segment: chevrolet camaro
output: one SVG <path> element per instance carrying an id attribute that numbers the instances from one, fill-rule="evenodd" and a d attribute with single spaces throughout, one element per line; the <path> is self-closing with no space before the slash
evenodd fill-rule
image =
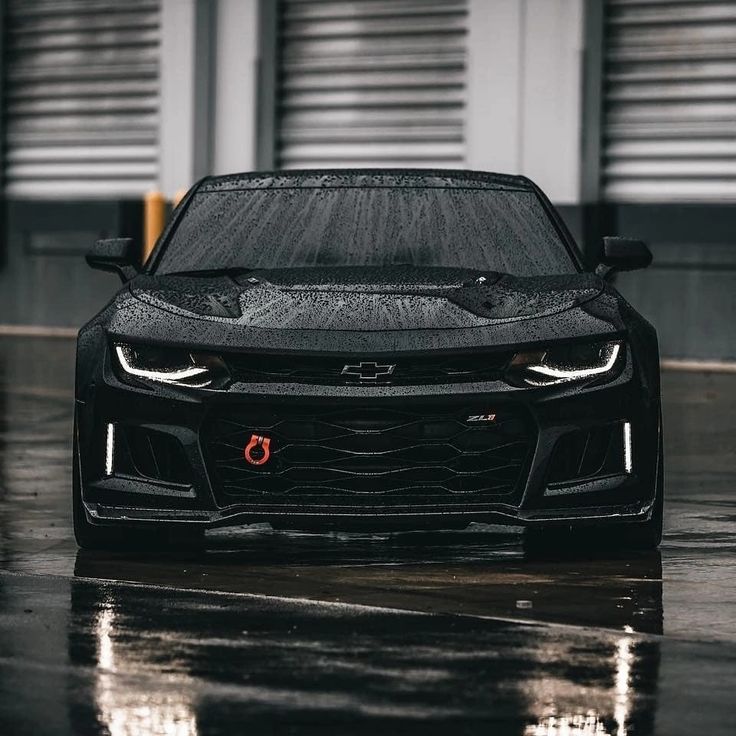
<path id="1" fill-rule="evenodd" d="M 640 240 L 607 237 L 595 268 L 588 267 L 559 215 L 536 185 L 525 177 L 466 171 L 354 170 L 256 173 L 204 178 L 181 201 L 144 266 L 131 239 L 100 240 L 86 258 L 92 267 L 119 273 L 125 285 L 78 334 L 73 461 L 73 519 L 78 545 L 93 549 L 152 539 L 171 546 L 201 541 L 206 528 L 267 522 L 276 528 L 393 530 L 464 528 L 474 522 L 524 526 L 528 539 L 542 543 L 563 534 L 596 545 L 607 539 L 628 548 L 654 548 L 662 538 L 663 462 L 657 333 L 612 286 L 612 273 L 648 266 L 652 255 Z"/>

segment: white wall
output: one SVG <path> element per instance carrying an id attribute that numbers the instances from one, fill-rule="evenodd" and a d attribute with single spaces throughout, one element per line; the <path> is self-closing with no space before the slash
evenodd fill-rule
<path id="1" fill-rule="evenodd" d="M 523 174 L 535 180 L 556 204 L 573 204 L 581 202 L 581 145 L 584 0 L 470 0 L 468 87 L 466 130 L 466 164 L 469 168 Z"/>

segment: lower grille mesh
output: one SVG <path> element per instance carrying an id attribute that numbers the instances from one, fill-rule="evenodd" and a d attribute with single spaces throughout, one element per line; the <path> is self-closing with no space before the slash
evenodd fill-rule
<path id="1" fill-rule="evenodd" d="M 437 510 L 467 506 L 472 509 L 500 500 L 512 502 L 512 497 L 521 491 L 521 478 L 529 458 L 532 436 L 524 416 L 516 410 L 499 410 L 492 419 L 469 421 L 478 411 L 445 405 L 425 405 L 407 408 L 406 403 L 399 408 L 358 405 L 277 407 L 256 405 L 246 410 L 222 412 L 210 418 L 202 432 L 218 503 L 225 505 L 235 503 L 288 507 L 295 512 L 303 508 L 331 510 L 347 507 L 355 511 L 406 510 Z M 270 459 L 258 467 L 245 461 L 243 450 L 254 434 L 270 437 Z"/>

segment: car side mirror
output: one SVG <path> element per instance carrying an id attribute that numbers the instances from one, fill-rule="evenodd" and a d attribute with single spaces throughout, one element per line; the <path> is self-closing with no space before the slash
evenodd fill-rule
<path id="1" fill-rule="evenodd" d="M 137 253 L 132 238 L 110 238 L 96 241 L 93 247 L 86 255 L 86 262 L 92 268 L 99 270 L 118 273 L 122 281 L 126 282 L 139 273 Z"/>
<path id="2" fill-rule="evenodd" d="M 603 240 L 603 253 L 596 271 L 599 276 L 606 277 L 611 271 L 627 271 L 647 268 L 652 263 L 652 253 L 643 241 L 636 239 L 620 237 L 606 236 Z"/>

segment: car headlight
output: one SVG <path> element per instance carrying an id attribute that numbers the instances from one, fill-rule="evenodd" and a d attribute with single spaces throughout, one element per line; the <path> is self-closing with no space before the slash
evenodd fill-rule
<path id="1" fill-rule="evenodd" d="M 194 388 L 221 388 L 229 381 L 229 373 L 223 360 L 218 356 L 193 352 L 181 349 L 174 349 L 125 344 L 114 344 L 114 352 L 121 378 L 135 382 L 154 382 Z"/>
<path id="2" fill-rule="evenodd" d="M 560 345 L 545 349 L 520 352 L 515 355 L 509 366 L 509 377 L 514 385 L 546 386 L 575 381 L 606 378 L 611 379 L 620 368 L 625 351 L 622 342 L 618 341 Z"/>

